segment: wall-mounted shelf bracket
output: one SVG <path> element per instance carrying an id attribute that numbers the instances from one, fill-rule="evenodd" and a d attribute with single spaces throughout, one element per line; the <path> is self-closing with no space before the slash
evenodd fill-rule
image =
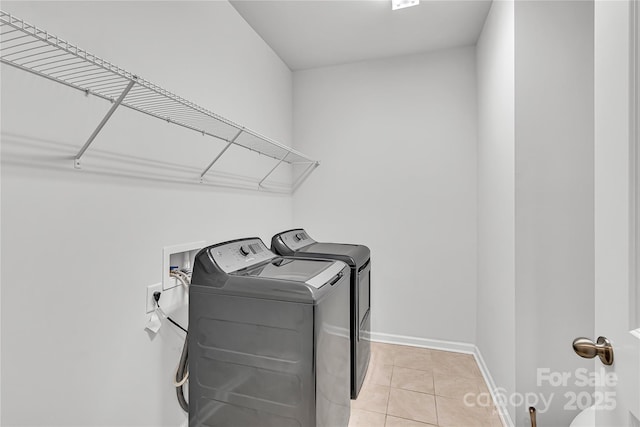
<path id="1" fill-rule="evenodd" d="M 264 189 L 263 183 L 285 160 L 290 153 L 288 151 L 271 170 L 262 178 L 258 184 L 259 187 L 263 187 Z"/>
<path id="2" fill-rule="evenodd" d="M 137 79 L 134 75 L 134 77 L 120 95 L 119 97 L 113 104 L 107 113 L 75 157 L 74 160 L 74 168 L 81 169 L 80 159 L 92 143 L 95 138 L 113 114 L 123 101 L 136 82 Z"/>
<path id="3" fill-rule="evenodd" d="M 203 179 L 206 174 L 211 168 L 218 160 L 227 150 L 236 140 L 242 133 L 245 129 L 241 128 L 234 137 L 230 140 L 229 140 L 227 144 L 221 151 L 200 175 L 200 182 L 203 182 Z"/>
<path id="4" fill-rule="evenodd" d="M 316 161 L 311 161 L 313 162 L 309 162 L 309 164 L 307 168 L 302 172 L 294 182 L 292 186 L 292 191 L 295 191 L 306 179 L 320 164 L 320 162 Z M 295 163 L 298 164 L 307 164 L 303 162 L 299 162 L 301 163 Z"/>

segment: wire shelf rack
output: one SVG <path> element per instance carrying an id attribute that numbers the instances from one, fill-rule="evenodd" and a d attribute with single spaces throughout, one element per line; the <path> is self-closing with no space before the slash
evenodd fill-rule
<path id="1" fill-rule="evenodd" d="M 320 163 L 293 149 L 238 124 L 174 94 L 140 77 L 59 38 L 4 11 L 0 11 L 0 58 L 1 62 L 112 102 L 111 108 L 74 158 L 74 167 L 80 168 L 82 157 L 102 128 L 120 105 L 162 120 L 227 142 L 222 150 L 200 174 L 200 181 L 231 145 L 236 145 L 278 160 L 273 169 L 259 182 L 260 186 L 282 163 L 308 165 L 302 175 L 306 175 Z"/>

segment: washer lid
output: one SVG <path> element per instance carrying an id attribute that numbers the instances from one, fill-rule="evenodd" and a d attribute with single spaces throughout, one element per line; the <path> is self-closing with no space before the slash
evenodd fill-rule
<path id="1" fill-rule="evenodd" d="M 303 253 L 307 256 L 315 256 L 340 260 L 345 262 L 353 267 L 359 267 L 365 264 L 370 257 L 370 251 L 368 247 L 362 245 L 330 243 L 319 243 L 317 242 L 301 248 L 295 253 L 299 254 Z"/>
<path id="2" fill-rule="evenodd" d="M 302 257 L 311 257 L 335 259 L 346 263 L 353 268 L 359 268 L 366 264 L 370 257 L 370 249 L 364 245 L 354 244 L 328 243 L 317 242 L 309 236 L 304 229 L 299 228 L 282 232 L 274 235 L 271 241 L 272 250 L 282 255 Z"/>
<path id="3" fill-rule="evenodd" d="M 310 260 L 277 257 L 266 263 L 248 268 L 232 273 L 234 275 L 301 282 L 305 283 L 318 289 L 325 284 L 344 268 L 344 264 L 338 262 L 326 260 Z"/>

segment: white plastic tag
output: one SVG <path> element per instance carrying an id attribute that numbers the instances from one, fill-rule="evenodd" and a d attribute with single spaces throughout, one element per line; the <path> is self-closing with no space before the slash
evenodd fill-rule
<path id="1" fill-rule="evenodd" d="M 151 315 L 151 317 L 145 328 L 146 329 L 155 334 L 158 332 L 162 325 L 161 319 L 159 317 L 156 311 L 154 311 Z"/>

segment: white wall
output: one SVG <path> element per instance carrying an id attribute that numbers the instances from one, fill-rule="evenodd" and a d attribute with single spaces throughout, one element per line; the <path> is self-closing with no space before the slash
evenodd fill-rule
<path id="1" fill-rule="evenodd" d="M 603 366 L 599 359 L 594 359 L 594 365 L 608 374 L 618 377 L 614 384 L 597 384 L 596 395 L 613 396 L 616 403 L 615 410 L 596 412 L 596 425 L 640 426 L 640 344 L 637 335 L 629 333 L 639 327 L 640 315 L 638 269 L 639 249 L 637 237 L 640 214 L 638 210 L 640 190 L 638 186 L 640 111 L 640 99 L 633 100 L 638 94 L 640 79 L 640 33 L 640 15 L 633 20 L 632 13 L 639 13 L 637 1 L 633 11 L 631 1 L 599 2 L 594 4 L 595 26 L 594 36 L 595 52 L 595 238 L 595 328 L 590 337 L 606 336 L 612 344 L 614 353 L 613 366 Z M 633 43 L 634 34 L 638 42 Z M 634 81 L 633 71 L 637 73 Z"/>
<path id="2" fill-rule="evenodd" d="M 517 392 L 522 393 L 542 393 L 554 397 L 550 410 L 538 416 L 539 425 L 568 425 L 577 411 L 563 409 L 570 400 L 563 395 L 568 392 L 593 391 L 589 388 L 577 387 L 573 379 L 565 387 L 551 387 L 548 382 L 537 384 L 536 374 L 537 368 L 547 368 L 554 372 L 575 372 L 576 367 L 592 368 L 592 362 L 578 357 L 572 350 L 571 343 L 578 336 L 592 336 L 594 326 L 594 149 L 593 2 L 571 1 L 524 1 L 515 4 L 515 124 L 516 146 L 515 154 L 516 292 L 516 336 Z M 527 410 L 524 404 L 517 412 L 516 421 L 518 425 L 529 425 Z"/>
<path id="3" fill-rule="evenodd" d="M 508 396 L 515 392 L 515 169 L 515 141 L 514 120 L 515 116 L 514 11 L 514 2 L 509 0 L 493 2 L 476 48 L 478 85 L 478 279 L 477 302 L 477 345 L 497 387 L 501 388 L 504 395 Z M 512 420 L 516 414 L 512 405 L 508 411 Z"/>
<path id="4" fill-rule="evenodd" d="M 469 343 L 475 342 L 476 278 L 476 97 L 474 47 L 466 47 L 418 55 L 355 63 L 294 73 L 294 139 L 297 149 L 322 160 L 322 164 L 294 196 L 294 223 L 303 227 L 317 240 L 359 243 L 369 246 L 372 252 L 372 332 Z"/>
<path id="5" fill-rule="evenodd" d="M 554 387 L 537 379 L 538 369 L 575 374 L 577 368 L 592 368 L 592 363 L 576 356 L 570 347 L 574 337 L 592 335 L 594 301 L 593 130 L 593 2 L 494 1 L 477 47 L 478 67 L 479 135 L 478 162 L 478 317 L 477 344 L 496 384 L 507 399 L 536 395 L 552 402 L 548 409 L 542 401 L 531 400 L 507 407 L 515 425 L 530 426 L 528 406 L 533 403 L 538 409 L 538 420 L 541 425 L 567 426 L 577 411 L 563 408 L 569 401 L 566 392 L 592 392 L 590 388 L 576 387 L 574 378 L 564 387 Z"/>
<path id="6" fill-rule="evenodd" d="M 177 426 L 185 419 L 176 401 L 172 378 L 182 344 L 182 334 L 167 323 L 154 339 L 144 331 L 146 286 L 160 281 L 162 247 L 199 240 L 218 241 L 254 234 L 268 240 L 273 233 L 292 226 L 292 197 L 288 196 L 197 184 L 199 173 L 225 144 L 124 109 L 118 110 L 83 158 L 84 170 L 73 170 L 71 159 L 109 108 L 108 103 L 4 65 L 2 69 L 2 389 L 2 425 L 53 425 Z M 3 2 L 4 9 L 208 108 L 286 144 L 291 144 L 292 116 L 292 78 L 289 70 L 227 2 L 81 2 L 59 3 Z M 211 181 L 236 173 L 240 182 L 252 182 L 246 175 L 266 173 L 275 162 L 232 148 L 231 157 L 222 160 Z M 175 317 L 186 324 L 186 309 L 176 310 Z M 279 179 L 291 180 L 285 172 Z"/>

